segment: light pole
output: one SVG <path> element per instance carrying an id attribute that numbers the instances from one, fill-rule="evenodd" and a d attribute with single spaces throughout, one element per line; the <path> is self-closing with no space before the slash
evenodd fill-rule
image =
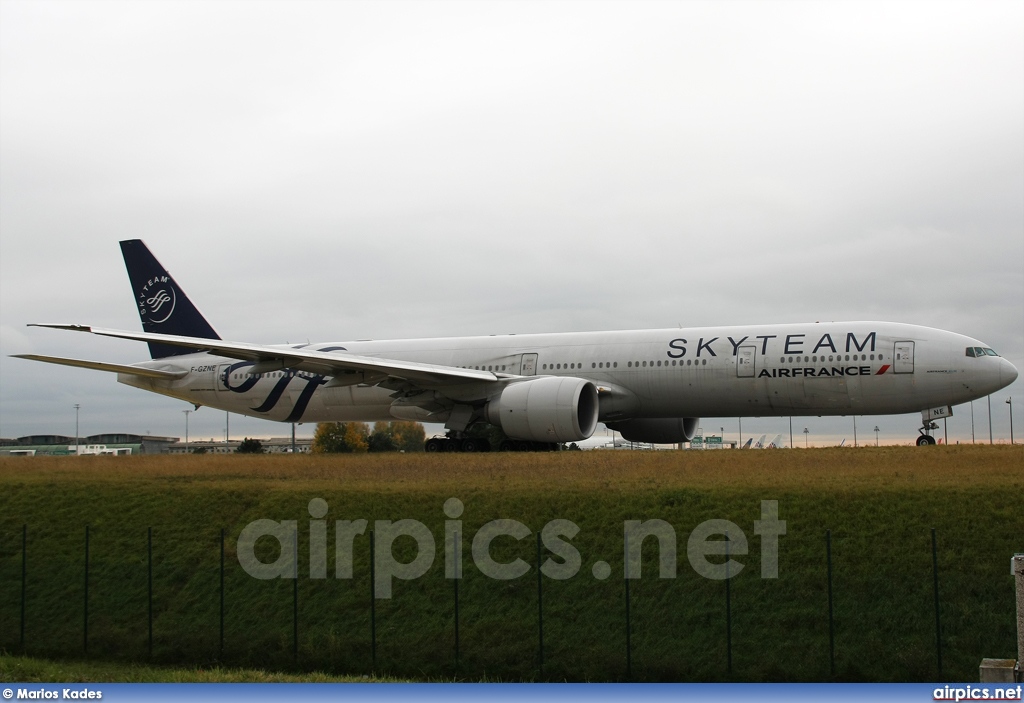
<path id="1" fill-rule="evenodd" d="M 725 448 L 724 439 L 724 427 L 720 427 L 721 438 L 722 440 L 721 448 L 723 449 Z"/>
<path id="2" fill-rule="evenodd" d="M 739 443 L 737 447 L 742 448 L 743 444 L 742 435 L 742 417 L 738 418 L 739 424 Z"/>
<path id="3" fill-rule="evenodd" d="M 874 431 L 876 435 L 876 447 L 879 447 L 878 434 L 880 430 L 878 426 L 877 425 L 874 427 Z"/>
<path id="4" fill-rule="evenodd" d="M 1011 445 L 1015 444 L 1014 443 L 1013 423 L 1012 404 L 1012 395 L 1005 401 L 1009 406 L 1010 433 Z"/>
<path id="5" fill-rule="evenodd" d="M 793 431 L 792 416 L 790 416 L 789 419 L 790 441 L 790 447 L 792 450 L 793 446 Z"/>
<path id="6" fill-rule="evenodd" d="M 972 430 L 972 444 L 975 444 L 975 422 L 974 418 L 973 399 L 970 404 L 971 408 Z"/>
<path id="7" fill-rule="evenodd" d="M 803 432 L 805 435 L 805 448 L 808 448 L 808 437 L 809 431 L 807 427 L 803 428 Z"/>
<path id="8" fill-rule="evenodd" d="M 853 416 L 853 420 L 854 440 L 854 445 L 855 449 L 858 446 L 857 435 L 856 416 Z"/>
<path id="9" fill-rule="evenodd" d="M 76 412 L 75 439 L 75 452 L 76 456 L 80 454 L 79 441 L 79 413 L 80 405 L 76 403 L 73 406 Z"/>
<path id="10" fill-rule="evenodd" d="M 988 406 L 988 415 L 989 427 L 990 441 L 990 445 L 994 443 L 993 438 L 992 420 L 991 403 L 991 396 L 987 396 Z"/>
<path id="11" fill-rule="evenodd" d="M 187 409 L 182 411 L 185 416 L 185 453 L 188 454 L 189 440 L 189 423 L 188 425 L 189 415 L 192 411 Z"/>

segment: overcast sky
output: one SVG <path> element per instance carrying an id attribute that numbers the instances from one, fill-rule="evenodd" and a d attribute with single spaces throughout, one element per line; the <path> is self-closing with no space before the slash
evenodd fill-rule
<path id="1" fill-rule="evenodd" d="M 225 339 L 260 343 L 835 320 L 891 320 L 944 328 L 980 338 L 1024 371 L 1024 2 L 227 2 L 63 2 L 0 0 L 0 437 L 74 432 L 74 403 L 81 404 L 81 434 L 121 431 L 182 436 L 186 404 L 119 385 L 110 374 L 9 359 L 11 353 L 42 353 L 129 363 L 148 357 L 145 344 L 25 327 L 28 322 L 71 322 L 126 329 L 140 327 L 117 241 L 143 238 Z M 1024 380 L 992 397 L 995 436 L 1009 437 L 1007 396 L 1015 396 L 1017 438 L 1024 437 Z M 860 420 L 861 442 L 878 423 L 883 441 L 915 438 L 920 415 Z M 190 417 L 192 438 L 224 437 L 224 412 L 204 408 Z M 815 437 L 853 438 L 850 420 L 795 419 Z M 232 415 L 232 435 L 286 435 L 288 427 Z M 949 421 L 950 438 L 970 441 L 970 405 Z M 788 432 L 788 419 L 750 420 L 744 433 Z M 987 439 L 987 405 L 974 402 L 978 436 Z M 708 420 L 706 429 L 737 430 L 736 419 Z"/>

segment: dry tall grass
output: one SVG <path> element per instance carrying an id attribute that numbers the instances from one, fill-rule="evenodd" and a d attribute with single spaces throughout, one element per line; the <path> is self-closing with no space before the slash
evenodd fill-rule
<path id="1" fill-rule="evenodd" d="M 286 483 L 304 489 L 325 482 L 352 490 L 380 490 L 387 487 L 411 491 L 468 488 L 485 490 L 494 485 L 521 490 L 549 490 L 560 487 L 630 491 L 671 488 L 712 488 L 840 490 L 963 488 L 1024 489 L 1024 446 L 963 445 L 939 448 L 898 447 L 752 451 L 661 451 L 657 452 L 603 451 L 530 454 L 508 453 L 473 454 L 279 455 L 270 456 L 230 455 L 98 457 L 0 457 L 0 479 L 3 483 L 85 481 L 192 481 L 243 482 L 249 485 Z"/>

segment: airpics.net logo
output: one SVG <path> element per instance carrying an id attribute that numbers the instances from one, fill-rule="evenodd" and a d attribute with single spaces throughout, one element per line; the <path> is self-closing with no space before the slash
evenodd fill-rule
<path id="1" fill-rule="evenodd" d="M 156 324 L 164 323 L 173 314 L 176 304 L 176 294 L 174 286 L 169 276 L 160 276 L 149 280 L 143 287 L 139 293 L 138 300 L 140 315 L 146 321 Z"/>
<path id="2" fill-rule="evenodd" d="M 461 518 L 465 505 L 456 497 L 444 501 L 443 559 L 446 579 L 463 579 L 464 543 L 470 541 L 470 562 L 484 576 L 498 580 L 514 580 L 525 576 L 536 567 L 521 558 L 499 562 L 492 554 L 492 546 L 498 538 L 520 542 L 535 533 L 525 523 L 512 519 L 495 519 L 481 526 L 473 535 L 465 534 Z M 438 552 L 435 536 L 422 522 L 412 519 L 374 521 L 372 544 L 375 598 L 391 599 L 395 580 L 408 581 L 423 577 L 433 566 Z M 259 580 L 299 578 L 299 520 L 258 519 L 245 526 L 238 537 L 236 551 L 238 561 L 247 574 Z M 686 559 L 697 574 L 711 580 L 731 579 L 746 567 L 738 558 L 751 552 L 747 536 L 739 525 L 726 519 L 712 519 L 699 523 L 686 537 Z M 653 537 L 658 549 L 658 578 L 675 579 L 677 574 L 677 530 L 663 519 L 622 521 L 622 578 L 639 580 L 642 576 L 641 549 L 646 540 Z M 584 558 L 572 541 L 580 532 L 580 527 L 569 519 L 550 520 L 539 531 L 542 576 L 555 580 L 566 580 L 577 576 L 583 568 Z M 753 533 L 759 537 L 761 579 L 778 579 L 779 537 L 786 534 L 786 522 L 779 519 L 778 500 L 761 500 L 761 519 L 753 522 Z M 328 578 L 328 503 L 316 497 L 308 503 L 309 579 Z M 334 578 L 353 579 L 356 538 L 369 536 L 367 519 L 334 521 Z M 399 561 L 394 552 L 395 542 L 401 538 L 415 542 L 414 556 L 408 561 Z M 606 560 L 593 561 L 590 572 L 594 579 L 605 580 L 612 575 L 612 567 Z M 261 561 L 257 554 L 257 541 L 263 541 L 262 554 L 278 553 L 273 561 Z M 274 541 L 278 550 L 265 548 Z"/>

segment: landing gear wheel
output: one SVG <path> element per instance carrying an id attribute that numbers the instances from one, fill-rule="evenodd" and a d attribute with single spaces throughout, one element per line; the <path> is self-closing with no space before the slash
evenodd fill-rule
<path id="1" fill-rule="evenodd" d="M 474 453 L 484 451 L 482 446 L 482 441 L 474 438 L 467 438 L 462 441 L 462 451 L 468 453 Z"/>
<path id="2" fill-rule="evenodd" d="M 916 441 L 917 446 L 930 446 L 936 444 L 935 438 L 930 435 L 921 435 Z"/>
<path id="3" fill-rule="evenodd" d="M 499 451 L 504 452 L 510 452 L 516 450 L 516 446 L 514 441 L 506 439 L 501 442 L 499 446 Z"/>
<path id="4" fill-rule="evenodd" d="M 454 453 L 458 452 L 463 451 L 462 440 L 450 438 L 446 442 L 446 446 L 445 451 Z"/>
<path id="5" fill-rule="evenodd" d="M 424 451 L 428 453 L 438 453 L 444 451 L 444 441 L 436 438 L 432 438 L 425 443 L 424 447 Z"/>

